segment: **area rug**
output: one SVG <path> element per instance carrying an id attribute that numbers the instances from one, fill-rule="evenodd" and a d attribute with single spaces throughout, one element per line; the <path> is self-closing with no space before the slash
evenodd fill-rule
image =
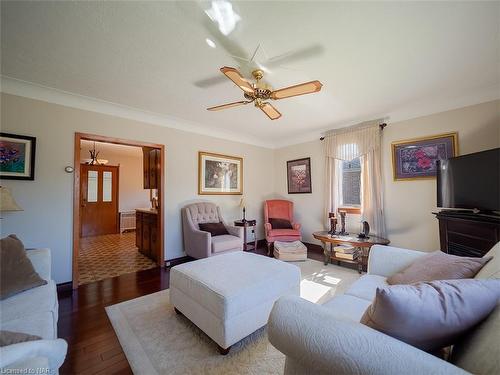
<path id="1" fill-rule="evenodd" d="M 283 373 L 285 357 L 269 343 L 265 327 L 232 346 L 230 353 L 224 357 L 219 354 L 214 342 L 186 318 L 175 313 L 169 301 L 169 289 L 110 306 L 105 308 L 134 374 L 152 375 L 157 374 L 245 374 L 254 375 Z M 308 259 L 304 262 L 293 263 L 300 267 L 302 275 L 301 290 L 301 297 L 317 303 L 323 303 L 336 294 L 341 293 L 360 276 L 356 271 L 332 265 L 324 266 L 322 262 Z"/>

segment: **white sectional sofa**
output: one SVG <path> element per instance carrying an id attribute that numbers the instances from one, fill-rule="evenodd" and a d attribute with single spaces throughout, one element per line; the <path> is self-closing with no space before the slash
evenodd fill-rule
<path id="1" fill-rule="evenodd" d="M 286 355 L 285 374 L 378 374 L 382 375 L 399 374 L 469 374 L 500 374 L 500 349 L 498 332 L 500 328 L 500 306 L 453 350 L 452 360 L 453 364 L 368 327 L 359 322 L 364 312 L 374 298 L 377 286 L 387 285 L 386 279 L 407 266 L 414 260 L 426 253 L 387 246 L 372 246 L 368 263 L 368 273 L 355 282 L 345 294 L 334 298 L 322 305 L 311 303 L 299 297 L 283 297 L 276 302 L 270 315 L 268 326 L 269 341 L 279 350 Z M 500 241 L 485 255 L 494 257 L 476 276 L 476 278 L 500 278 Z"/>
<path id="2" fill-rule="evenodd" d="M 67 343 L 63 340 L 57 338 L 58 305 L 56 284 L 51 278 L 51 255 L 49 249 L 31 249 L 26 252 L 39 276 L 47 281 L 47 284 L 34 288 L 0 301 L 0 329 L 10 331 L 25 333 L 42 337 L 43 339 L 6 346 L 0 348 L 0 372 L 5 373 L 41 373 L 43 372 L 30 372 L 35 369 L 48 369 L 42 373 L 57 373 L 65 358 L 67 350 Z M 6 369 L 19 369 L 10 371 Z"/>

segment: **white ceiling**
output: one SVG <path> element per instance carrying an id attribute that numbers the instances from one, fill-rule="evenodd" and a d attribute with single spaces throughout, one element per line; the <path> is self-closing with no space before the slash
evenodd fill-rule
<path id="1" fill-rule="evenodd" d="M 176 127 L 232 138 L 236 134 L 244 141 L 275 146 L 304 140 L 324 130 L 370 119 L 389 116 L 391 120 L 406 116 L 417 116 L 500 97 L 500 2 L 311 2 L 233 2 L 233 9 L 242 18 L 228 38 L 219 33 L 202 10 L 210 8 L 210 2 L 1 2 L 2 75 L 60 90 L 142 110 L 177 122 Z M 195 83 L 222 74 L 217 70 L 222 66 L 237 66 L 242 61 L 229 56 L 234 53 L 251 55 L 259 43 L 261 47 L 256 57 L 260 64 L 271 57 L 305 49 L 314 52 L 308 57 L 289 62 L 284 66 L 271 66 L 265 80 L 276 88 L 316 79 L 325 85 L 320 93 L 277 101 L 273 103 L 284 115 L 278 120 L 270 122 L 262 112 L 251 106 L 230 109 L 220 112 L 207 112 L 206 107 L 244 99 L 241 92 L 230 80 L 208 87 L 199 87 Z M 211 49 L 205 41 L 206 37 L 214 40 L 217 46 Z"/>

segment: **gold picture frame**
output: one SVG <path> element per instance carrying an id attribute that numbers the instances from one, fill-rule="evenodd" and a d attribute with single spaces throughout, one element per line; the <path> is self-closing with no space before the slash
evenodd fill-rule
<path id="1" fill-rule="evenodd" d="M 199 151 L 198 154 L 198 195 L 243 195 L 243 158 L 235 156 Z"/>
<path id="2" fill-rule="evenodd" d="M 393 181 L 403 181 L 432 179 L 436 178 L 435 162 L 439 159 L 446 159 L 452 157 L 458 156 L 458 132 L 447 133 L 392 142 L 391 144 L 393 175 Z"/>

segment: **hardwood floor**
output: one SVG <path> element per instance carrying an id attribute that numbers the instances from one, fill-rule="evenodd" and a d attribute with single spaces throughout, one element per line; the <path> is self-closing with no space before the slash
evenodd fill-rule
<path id="1" fill-rule="evenodd" d="M 60 374 L 133 374 L 105 311 L 104 307 L 169 288 L 169 269 L 154 268 L 134 273 L 122 275 L 114 278 L 83 285 L 74 291 L 59 291 L 59 309 L 58 336 L 64 339 L 69 343 L 67 358 L 60 370 Z M 313 248 L 308 251 L 308 257 L 317 260 L 323 259 L 317 248 Z M 259 254 L 265 255 L 266 249 L 262 247 L 254 251 Z"/>

